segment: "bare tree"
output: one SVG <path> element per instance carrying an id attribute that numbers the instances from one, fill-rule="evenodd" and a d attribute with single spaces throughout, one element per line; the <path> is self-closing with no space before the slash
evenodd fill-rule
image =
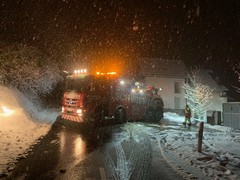
<path id="1" fill-rule="evenodd" d="M 200 70 L 198 69 L 196 70 L 191 70 L 191 71 L 187 73 L 188 79 L 189 77 L 189 82 L 188 82 L 183 85 L 183 89 L 185 89 L 185 93 L 184 95 L 190 108 L 192 109 L 193 113 L 193 117 L 200 121 L 206 121 L 206 113 L 209 108 L 211 104 L 210 100 L 212 97 L 212 95 L 213 89 L 212 89 L 208 86 L 204 84 L 203 83 L 200 76 Z"/>

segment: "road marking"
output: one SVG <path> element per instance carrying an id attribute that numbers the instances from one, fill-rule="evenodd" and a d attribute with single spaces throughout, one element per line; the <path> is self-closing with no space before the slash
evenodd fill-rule
<path id="1" fill-rule="evenodd" d="M 105 171 L 103 167 L 99 167 L 100 174 L 101 178 L 101 180 L 107 180 Z"/>

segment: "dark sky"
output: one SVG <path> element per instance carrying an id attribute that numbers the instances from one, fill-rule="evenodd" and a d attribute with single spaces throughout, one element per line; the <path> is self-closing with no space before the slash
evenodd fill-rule
<path id="1" fill-rule="evenodd" d="M 239 61 L 240 53 L 240 0 L 139 0 L 1 0 L 1 12 L 0 16 L 1 24 L 0 40 L 7 42 L 22 42 L 37 46 L 47 52 L 56 56 L 62 57 L 73 56 L 85 58 L 115 56 L 126 56 L 133 57 L 142 56 L 181 59 L 188 64 L 206 64 L 210 67 L 214 66 L 221 67 L 222 72 L 226 63 L 232 63 Z"/>

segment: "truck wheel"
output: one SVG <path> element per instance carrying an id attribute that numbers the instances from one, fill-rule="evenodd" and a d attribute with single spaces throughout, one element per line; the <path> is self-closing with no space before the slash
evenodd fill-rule
<path id="1" fill-rule="evenodd" d="M 116 118 L 117 123 L 126 123 L 127 121 L 127 115 L 126 111 L 124 107 L 118 107 L 115 112 L 114 114 L 115 120 Z"/>
<path id="2" fill-rule="evenodd" d="M 155 119 L 155 112 L 154 108 L 150 107 L 148 107 L 145 113 L 144 117 L 145 121 L 149 122 L 153 122 Z"/>
<path id="3" fill-rule="evenodd" d="M 103 124 L 104 120 L 104 110 L 103 109 L 99 109 L 95 112 L 94 119 L 95 124 L 99 125 Z"/>
<path id="4" fill-rule="evenodd" d="M 109 112 L 108 111 L 108 107 L 106 105 L 102 104 L 100 105 L 98 105 L 95 110 L 93 118 L 95 123 L 97 126 L 102 125 L 104 125 L 106 123 L 105 118 L 106 117 L 107 117 Z"/>
<path id="5" fill-rule="evenodd" d="M 162 112 L 158 111 L 157 113 L 156 111 L 155 117 L 155 121 L 158 122 L 162 119 L 163 115 L 162 116 Z"/>

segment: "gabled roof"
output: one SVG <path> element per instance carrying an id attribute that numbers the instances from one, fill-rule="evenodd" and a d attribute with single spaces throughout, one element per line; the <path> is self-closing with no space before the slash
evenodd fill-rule
<path id="1" fill-rule="evenodd" d="M 175 78 L 186 78 L 186 67 L 184 63 L 180 60 L 172 59 L 151 58 L 139 58 L 138 61 L 138 63 L 141 68 L 141 69 L 143 76 L 148 77 L 156 77 Z"/>
<path id="2" fill-rule="evenodd" d="M 201 77 L 202 83 L 205 83 L 203 84 L 207 85 L 213 89 L 218 92 L 227 91 L 228 89 L 224 86 L 217 84 L 217 83 L 210 74 L 210 73 L 214 73 L 210 70 L 200 70 L 199 73 L 200 79 Z"/>

